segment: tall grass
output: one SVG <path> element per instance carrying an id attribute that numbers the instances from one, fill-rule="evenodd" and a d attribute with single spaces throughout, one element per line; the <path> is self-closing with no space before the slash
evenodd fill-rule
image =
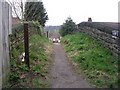
<path id="1" fill-rule="evenodd" d="M 26 88 L 44 88 L 49 87 L 49 83 L 50 84 L 48 79 L 46 79 L 48 74 L 50 63 L 49 57 L 49 53 L 46 53 L 46 50 L 50 51 L 51 47 L 51 44 L 46 37 L 42 36 L 36 34 L 36 35 L 31 36 L 29 40 L 29 52 L 30 66 L 30 70 L 28 70 L 27 66 L 26 68 L 25 62 L 21 62 L 19 58 L 19 57 L 23 50 L 24 52 L 24 48 L 23 44 L 20 44 L 18 47 L 20 48 L 15 48 L 11 50 L 11 54 L 13 55 L 10 62 L 11 68 L 10 76 L 9 79 L 10 85 L 6 86 L 8 87 L 19 88 L 19 87 L 21 88 L 25 87 Z M 50 48 L 48 49 L 47 47 L 49 46 Z"/>
<path id="2" fill-rule="evenodd" d="M 85 75 L 90 82 L 98 87 L 103 87 L 114 88 L 119 86 L 117 86 L 118 84 L 118 58 L 113 55 L 108 49 L 104 48 L 102 44 L 97 40 L 83 33 L 77 33 L 79 34 L 69 35 L 68 35 L 62 38 L 62 43 L 64 44 L 66 52 L 67 52 L 72 61 L 73 62 L 77 64 L 78 68 L 78 69 L 82 69 L 82 70 L 85 74 Z"/>

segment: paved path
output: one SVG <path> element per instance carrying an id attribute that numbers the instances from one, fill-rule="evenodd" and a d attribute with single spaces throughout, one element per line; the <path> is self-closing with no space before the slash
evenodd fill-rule
<path id="1" fill-rule="evenodd" d="M 61 44 L 54 44 L 54 62 L 53 66 L 51 70 L 52 80 L 52 88 L 90 88 L 90 85 L 82 78 L 83 77 L 79 75 L 79 76 L 76 74 L 70 65 L 68 60 L 67 59 L 66 54 L 65 56 L 65 52 L 62 47 Z"/>

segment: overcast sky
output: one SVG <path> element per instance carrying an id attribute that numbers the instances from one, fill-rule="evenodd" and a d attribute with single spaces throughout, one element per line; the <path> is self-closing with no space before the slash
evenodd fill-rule
<path id="1" fill-rule="evenodd" d="M 49 19 L 46 24 L 47 25 L 61 25 L 67 18 L 68 17 L 70 16 L 73 20 L 74 22 L 79 23 L 83 21 L 87 21 L 88 17 L 91 17 L 93 21 L 98 22 L 118 22 L 118 3 L 120 0 L 42 0 L 46 9 L 46 10 L 48 14 Z"/>
<path id="2" fill-rule="evenodd" d="M 43 3 L 46 10 L 48 14 L 49 19 L 46 24 L 47 25 L 60 25 L 64 23 L 67 18 L 68 17 L 70 16 L 73 20 L 77 24 L 81 22 L 89 20 L 88 19 L 88 17 L 91 17 L 94 23 L 95 22 L 118 22 L 118 3 L 120 0 L 42 0 Z M 11 0 L 14 1 L 20 1 L 18 0 Z M 25 1 L 27 0 L 23 0 L 21 1 Z"/>

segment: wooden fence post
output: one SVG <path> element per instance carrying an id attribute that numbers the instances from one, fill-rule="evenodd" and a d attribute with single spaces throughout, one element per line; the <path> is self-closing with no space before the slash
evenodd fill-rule
<path id="1" fill-rule="evenodd" d="M 28 28 L 28 23 L 24 23 L 24 43 L 25 55 L 25 62 L 29 69 L 30 69 L 29 58 L 29 41 Z"/>
<path id="2" fill-rule="evenodd" d="M 47 39 L 49 37 L 48 34 L 48 30 L 47 33 Z"/>

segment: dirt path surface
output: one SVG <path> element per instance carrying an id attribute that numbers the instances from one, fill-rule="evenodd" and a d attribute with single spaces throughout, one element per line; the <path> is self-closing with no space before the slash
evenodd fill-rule
<path id="1" fill-rule="evenodd" d="M 54 44 L 54 62 L 51 70 L 52 82 L 52 88 L 91 88 L 91 86 L 82 78 L 83 77 L 79 75 L 79 76 L 76 74 L 72 68 L 72 67 L 69 63 L 69 61 L 68 61 L 64 50 L 61 45 L 62 44 L 56 44 L 58 43 Z"/>

